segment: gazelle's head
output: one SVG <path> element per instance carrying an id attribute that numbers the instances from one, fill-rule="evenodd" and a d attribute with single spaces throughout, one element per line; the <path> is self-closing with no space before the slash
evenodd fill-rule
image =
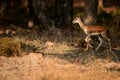
<path id="1" fill-rule="evenodd" d="M 80 17 L 76 17 L 72 22 L 73 24 L 78 23 L 82 21 Z"/>

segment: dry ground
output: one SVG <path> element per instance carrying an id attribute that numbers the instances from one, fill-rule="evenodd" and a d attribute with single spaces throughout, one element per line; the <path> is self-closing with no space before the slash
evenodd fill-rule
<path id="1" fill-rule="evenodd" d="M 104 58 L 104 59 L 94 55 L 98 53 L 97 52 L 90 51 L 81 53 L 82 52 L 78 52 L 78 49 L 72 46 L 69 46 L 65 44 L 54 46 L 54 44 L 50 44 L 42 53 L 31 53 L 28 55 L 21 57 L 8 57 L 0 56 L 0 80 L 120 80 L 120 64 L 113 61 L 108 58 Z M 47 45 L 47 44 L 48 43 L 44 44 Z M 101 55 L 100 54 L 100 53 L 97 54 Z"/>
<path id="2" fill-rule="evenodd" d="M 89 51 L 85 51 L 79 46 L 80 47 L 76 47 L 76 43 L 80 41 L 82 36 L 81 36 L 78 38 L 73 38 L 72 34 L 67 32 L 61 33 L 63 31 L 56 29 L 50 29 L 52 30 L 42 33 L 43 37 L 39 37 L 39 35 L 34 31 L 32 31 L 28 33 L 23 33 L 27 31 L 17 31 L 19 32 L 15 38 L 14 36 L 15 40 L 19 40 L 23 42 L 27 45 L 28 45 L 26 49 L 29 53 L 29 54 L 22 57 L 14 56 L 15 57 L 10 57 L 0 56 L 0 80 L 120 80 L 120 66 L 119 62 L 120 58 L 120 54 L 119 56 L 120 51 L 119 47 L 115 49 L 114 48 L 111 52 L 107 50 L 109 48 L 105 45 L 103 45 L 98 52 L 91 49 Z M 35 47 L 35 46 L 40 48 L 40 51 L 38 52 L 32 52 Z M 23 36 L 26 34 L 27 34 L 27 36 Z"/>
<path id="3" fill-rule="evenodd" d="M 24 39 L 22 41 L 28 44 L 28 45 L 26 49 L 27 50 L 31 52 L 29 54 L 22 57 L 10 57 L 0 56 L 0 80 L 120 80 L 120 48 L 118 43 L 120 42 L 119 35 L 119 23 L 120 19 L 119 16 L 120 10 L 117 11 L 113 13 L 115 14 L 113 15 L 118 14 L 115 19 L 111 21 L 115 24 L 113 25 L 110 20 L 110 22 L 108 21 L 109 23 L 106 23 L 104 20 L 104 15 L 101 19 L 103 18 L 103 20 L 102 25 L 106 25 L 110 24 L 111 28 L 110 31 L 112 35 L 111 34 L 111 39 L 114 43 L 112 45 L 118 48 L 114 48 L 111 52 L 106 49 L 107 48 L 106 46 L 108 45 L 103 45 L 98 52 L 93 50 L 85 51 L 81 50 L 81 48 L 76 48 L 75 46 L 76 40 L 79 41 L 85 36 L 82 32 L 78 33 L 77 32 L 73 30 L 67 33 L 67 29 L 64 31 L 57 29 L 52 28 L 48 29 L 50 31 L 45 31 L 41 32 L 37 28 L 37 32 L 33 29 L 27 30 L 21 29 L 21 26 L 17 26 L 16 30 L 16 26 L 12 25 L 8 26 L 8 29 L 1 29 L 3 28 L 1 27 L 6 28 L 6 26 L 0 25 L 0 38 L 7 37 L 5 36 L 11 37 L 15 37 Z M 31 44 L 35 45 L 41 49 L 39 53 L 33 53 L 31 48 L 34 48 L 34 46 L 29 47 L 29 43 L 31 46 Z M 110 12 L 116 9 L 114 6 L 112 7 L 103 9 L 107 12 Z M 75 37 L 72 34 L 73 33 L 77 33 L 75 34 L 79 35 L 80 40 L 76 39 L 75 41 Z M 81 5 L 84 6 L 84 4 L 82 3 L 76 4 L 75 2 L 75 6 Z M 81 29 L 80 29 L 75 26 L 78 31 L 78 28 L 81 32 Z M 31 40 L 30 42 L 26 40 Z M 117 25 L 117 28 L 113 28 L 116 27 Z M 77 10 L 80 11 L 82 10 Z M 1 23 L 3 22 L 2 20 Z M 40 36 L 42 35 L 43 37 Z M 109 16 L 108 19 L 109 20 Z"/>

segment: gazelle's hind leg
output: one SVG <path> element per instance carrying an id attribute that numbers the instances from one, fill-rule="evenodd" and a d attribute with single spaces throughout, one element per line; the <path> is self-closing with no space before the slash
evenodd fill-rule
<path id="1" fill-rule="evenodd" d="M 101 45 L 102 45 L 103 41 L 99 36 L 98 38 L 100 41 L 99 45 L 97 46 L 96 51 L 98 50 Z"/>
<path id="2" fill-rule="evenodd" d="M 109 39 L 105 33 L 100 34 L 102 35 L 102 37 L 106 39 L 109 43 L 109 48 L 111 52 L 111 40 Z"/>

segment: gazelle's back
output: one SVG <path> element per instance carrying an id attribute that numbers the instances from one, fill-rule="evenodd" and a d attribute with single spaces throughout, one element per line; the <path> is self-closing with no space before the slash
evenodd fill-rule
<path id="1" fill-rule="evenodd" d="M 89 33 L 97 33 L 106 32 L 106 28 L 101 26 L 85 26 L 87 27 L 86 32 Z"/>

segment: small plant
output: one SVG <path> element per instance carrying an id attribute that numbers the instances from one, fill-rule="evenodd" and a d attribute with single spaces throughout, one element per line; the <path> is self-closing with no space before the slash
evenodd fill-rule
<path id="1" fill-rule="evenodd" d="M 9 56 L 7 57 L 14 56 L 22 56 L 21 46 L 20 41 L 12 38 L 3 38 L 1 39 L 0 40 L 0 55 L 5 56 Z"/>
<path id="2" fill-rule="evenodd" d="M 32 41 L 23 41 L 19 39 L 15 38 L 14 39 L 12 38 L 1 38 L 0 41 L 0 56 L 8 56 L 6 57 L 15 56 L 22 56 L 31 52 L 35 52 L 39 51 L 40 46 L 38 46 L 37 42 L 36 45 L 34 41 L 30 42 Z"/>
<path id="3" fill-rule="evenodd" d="M 22 41 L 21 42 L 21 47 L 23 52 L 35 52 L 39 51 L 39 47 L 41 47 L 37 45 L 39 44 L 35 44 L 34 40 L 33 42 L 27 41 L 26 42 Z"/>

